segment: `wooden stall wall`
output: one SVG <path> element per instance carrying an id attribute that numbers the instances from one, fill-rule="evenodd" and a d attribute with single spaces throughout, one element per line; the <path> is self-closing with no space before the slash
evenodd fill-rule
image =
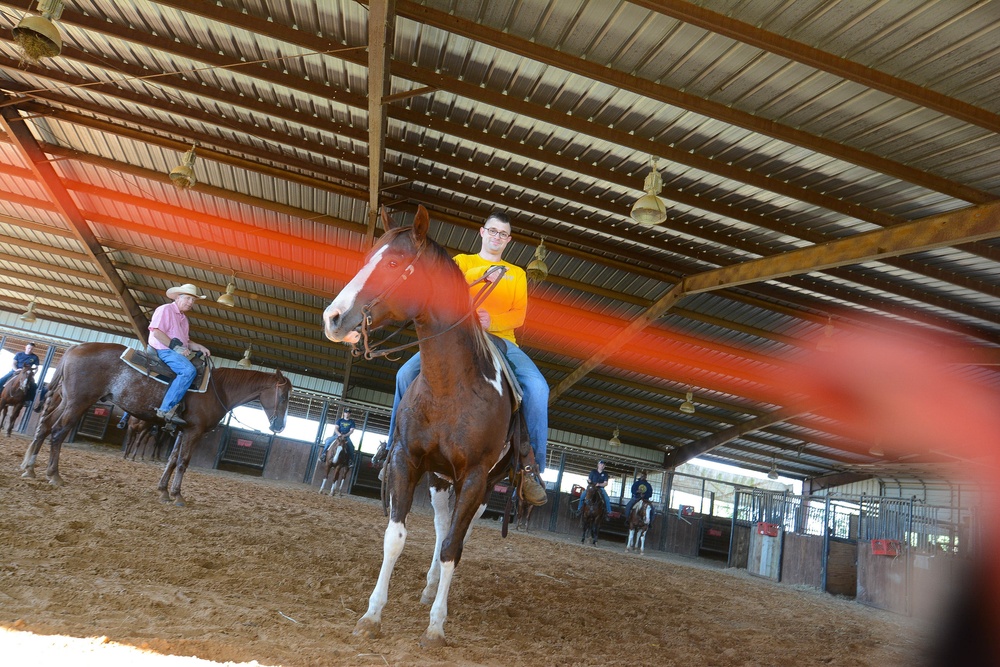
<path id="1" fill-rule="evenodd" d="M 311 458 L 313 447 L 312 443 L 283 438 L 275 436 L 270 446 L 266 464 L 262 475 L 268 479 L 297 482 L 302 483 Z"/>
<path id="2" fill-rule="evenodd" d="M 750 539 L 752 528 L 749 526 L 737 524 L 732 533 L 732 546 L 729 553 L 728 564 L 729 567 L 746 569 L 748 564 L 750 545 Z"/>
<path id="3" fill-rule="evenodd" d="M 857 564 L 858 544 L 854 541 L 830 539 L 827 569 L 827 586 L 826 591 L 834 595 L 840 595 L 855 598 L 857 594 L 858 584 L 858 569 Z"/>
<path id="4" fill-rule="evenodd" d="M 781 577 L 781 559 L 784 531 L 779 528 L 777 535 L 766 535 L 755 529 L 751 533 L 747 568 L 749 573 L 778 582 Z"/>
<path id="5" fill-rule="evenodd" d="M 857 601 L 866 605 L 902 614 L 907 614 L 907 575 L 908 565 L 906 555 L 894 556 L 873 555 L 870 543 L 862 542 L 858 544 L 858 570 Z"/>
<path id="6" fill-rule="evenodd" d="M 794 533 L 785 533 L 781 557 L 781 582 L 793 585 L 804 585 L 819 589 L 823 588 L 822 575 L 824 548 L 824 538 L 820 536 L 803 535 Z"/>
<path id="7" fill-rule="evenodd" d="M 690 557 L 697 557 L 699 552 L 702 529 L 702 519 L 694 516 L 680 517 L 675 513 L 663 515 L 666 526 L 665 530 L 664 551 Z M 653 542 L 647 536 L 647 545 L 654 544 L 659 544 L 659 541 Z"/>

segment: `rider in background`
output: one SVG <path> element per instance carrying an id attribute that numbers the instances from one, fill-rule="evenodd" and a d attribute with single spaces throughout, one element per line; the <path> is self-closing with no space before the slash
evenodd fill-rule
<path id="1" fill-rule="evenodd" d="M 155 349 L 160 359 L 176 373 L 176 377 L 172 380 L 159 407 L 155 411 L 158 418 L 182 426 L 187 423 L 176 414 L 176 409 L 196 376 L 196 370 L 190 359 L 194 357 L 194 352 L 201 352 L 205 357 L 211 356 L 209 350 L 202 345 L 191 341 L 189 337 L 189 325 L 186 313 L 193 308 L 195 301 L 207 297 L 199 294 L 195 284 L 185 284 L 178 287 L 170 287 L 165 293 L 172 301 L 157 308 L 154 312 L 149 325 L 149 345 Z"/>
<path id="2" fill-rule="evenodd" d="M 334 425 L 333 434 L 326 439 L 321 456 L 321 460 L 325 461 L 329 448 L 338 437 L 342 436 L 346 436 L 346 442 L 345 449 L 348 455 L 350 462 L 353 462 L 355 451 L 354 445 L 350 438 L 356 427 L 355 421 L 351 417 L 351 409 L 345 406 L 342 417 L 337 420 Z"/>
<path id="3" fill-rule="evenodd" d="M 626 521 L 630 520 L 632 508 L 641 499 L 650 500 L 653 492 L 652 484 L 646 480 L 647 474 L 645 471 L 640 471 L 637 478 L 633 483 L 631 489 L 631 497 L 626 506 L 625 515 Z M 653 518 L 651 513 L 650 518 Z"/>
<path id="4" fill-rule="evenodd" d="M 25 345 L 24 351 L 14 355 L 12 366 L 12 370 L 0 379 L 0 389 L 22 368 L 26 366 L 38 366 L 40 363 L 39 357 L 32 352 L 36 343 L 30 342 Z"/>
<path id="5" fill-rule="evenodd" d="M 480 281 L 491 267 L 502 266 L 507 269 L 501 278 L 491 271 L 487 279 L 496 285 L 477 310 L 480 326 L 490 334 L 506 341 L 505 355 L 523 391 L 522 407 L 535 460 L 535 471 L 528 465 L 524 467 L 522 496 L 532 505 L 542 505 L 548 500 L 545 491 L 537 477 L 545 468 L 548 432 L 548 383 L 529 357 L 518 347 L 514 331 L 524 324 L 527 302 L 527 279 L 523 269 L 500 259 L 511 238 L 510 218 L 504 213 L 495 211 L 488 216 L 479 232 L 481 247 L 477 254 L 458 254 L 454 259 L 470 284 Z M 391 449 L 398 406 L 406 389 L 420 372 L 420 356 L 418 352 L 399 368 L 396 378 L 396 386 L 389 432 Z M 477 286 L 470 289 L 474 297 L 481 287 Z"/>
<path id="6" fill-rule="evenodd" d="M 606 515 L 610 515 L 612 510 L 611 507 L 610 499 L 605 488 L 609 481 L 609 474 L 605 470 L 605 461 L 601 460 L 597 464 L 597 468 L 591 471 L 588 477 L 588 484 L 593 484 L 597 489 L 604 501 L 606 509 Z M 581 494 L 578 510 L 582 512 L 586 498 L 586 494 Z"/>

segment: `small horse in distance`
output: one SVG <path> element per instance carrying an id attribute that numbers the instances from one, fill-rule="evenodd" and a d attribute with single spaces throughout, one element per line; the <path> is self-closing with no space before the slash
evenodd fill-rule
<path id="1" fill-rule="evenodd" d="M 468 283 L 446 250 L 428 237 L 429 214 L 419 205 L 412 227 L 396 228 L 383 208 L 381 218 L 387 231 L 368 254 L 361 269 L 324 311 L 324 333 L 332 342 L 363 343 L 366 358 L 390 352 L 374 350 L 370 336 L 387 321 L 414 321 L 422 362 L 422 371 L 403 396 L 384 472 L 389 515 L 384 541 L 382 566 L 365 615 L 356 624 L 354 634 L 372 638 L 380 633 L 382 611 L 387 601 L 389 580 L 407 537 L 406 519 L 411 509 L 415 488 L 425 473 L 431 473 L 431 496 L 436 534 L 435 549 L 420 601 L 431 604 L 429 624 L 420 641 L 422 646 L 446 646 L 444 627 L 453 575 L 474 520 L 482 514 L 493 485 L 521 468 L 521 457 L 534 464 L 520 411 L 512 421 L 511 389 L 472 308 Z"/>
<path id="2" fill-rule="evenodd" d="M 535 507 L 533 504 L 525 502 L 520 498 L 519 494 L 515 494 L 516 505 L 515 506 L 515 512 L 516 518 L 515 529 L 520 531 L 523 527 L 524 532 L 529 532 L 529 528 L 530 518 Z"/>
<path id="3" fill-rule="evenodd" d="M 339 496 L 343 497 L 351 468 L 353 463 L 347 449 L 347 443 L 348 439 L 346 435 L 340 435 L 334 440 L 321 457 L 317 467 L 323 469 L 323 480 L 319 491 L 322 495 L 328 479 L 330 483 L 329 495 L 334 497 L 335 491 Z M 330 476 L 331 469 L 333 473 L 332 480 Z"/>
<path id="4" fill-rule="evenodd" d="M 628 551 L 638 550 L 640 554 L 644 554 L 644 549 L 647 530 L 651 524 L 653 512 L 653 506 L 649 501 L 644 498 L 635 503 L 627 520 L 628 522 L 629 532 L 626 549 Z"/>
<path id="5" fill-rule="evenodd" d="M 14 426 L 26 402 L 33 397 L 34 383 L 34 375 L 37 367 L 33 364 L 24 366 L 0 389 L 0 431 L 10 409 L 11 412 L 6 435 L 10 437 Z"/>
<path id="6" fill-rule="evenodd" d="M 600 528 L 605 518 L 606 508 L 603 498 L 596 485 L 588 483 L 583 499 L 583 505 L 581 511 L 581 521 L 583 530 L 581 539 L 581 543 L 585 542 L 589 532 L 592 538 L 592 544 L 596 545 L 599 535 Z"/>
<path id="7" fill-rule="evenodd" d="M 168 442 L 172 445 L 175 439 L 176 433 L 172 433 L 159 425 L 129 415 L 127 426 L 127 432 L 123 454 L 123 459 L 129 460 L 130 455 L 133 462 L 138 454 L 143 462 L 150 444 L 152 443 L 151 460 L 162 460 L 161 453 Z"/>
<path id="8" fill-rule="evenodd" d="M 111 401 L 130 414 L 150 422 L 162 424 L 155 414 L 167 387 L 134 369 L 119 358 L 125 349 L 124 345 L 104 343 L 82 343 L 69 348 L 64 354 L 50 384 L 41 418 L 20 467 L 24 471 L 22 477 L 35 478 L 34 469 L 42 444 L 51 433 L 50 456 L 46 474 L 50 484 L 58 486 L 63 483 L 58 467 L 61 445 L 88 407 L 99 401 Z M 215 368 L 205 393 L 186 393 L 184 400 L 186 425 L 181 428 L 158 485 L 161 501 L 183 506 L 185 502 L 181 494 L 181 484 L 195 445 L 203 434 L 217 425 L 231 409 L 257 399 L 268 416 L 270 429 L 277 433 L 284 428 L 292 383 L 278 371 L 271 373 L 235 368 Z"/>

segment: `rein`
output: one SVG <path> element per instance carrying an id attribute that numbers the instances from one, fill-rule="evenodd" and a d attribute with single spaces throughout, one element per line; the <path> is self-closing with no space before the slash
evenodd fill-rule
<path id="1" fill-rule="evenodd" d="M 366 360 L 382 357 L 386 357 L 397 352 L 417 346 L 423 342 L 444 334 L 454 329 L 471 317 L 494 289 L 508 269 L 501 265 L 492 265 L 481 278 L 468 285 L 469 289 L 481 283 L 486 283 L 478 292 L 468 312 L 448 327 L 430 336 L 419 338 L 412 342 L 381 350 L 377 348 L 396 335 L 406 327 L 406 323 L 380 342 L 373 345 L 370 342 L 369 332 L 372 321 L 371 309 L 416 271 L 414 266 L 425 248 L 422 243 L 416 255 L 399 277 L 371 301 L 361 308 L 362 316 L 361 330 L 364 352 L 354 347 L 351 354 L 356 357 L 363 355 Z M 500 272 L 494 279 L 488 279 L 495 272 Z"/>

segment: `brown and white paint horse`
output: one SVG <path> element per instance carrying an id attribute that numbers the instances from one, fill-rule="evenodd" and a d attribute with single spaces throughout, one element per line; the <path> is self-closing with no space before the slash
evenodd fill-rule
<path id="1" fill-rule="evenodd" d="M 355 635 L 374 637 L 380 632 L 382 611 L 387 601 L 389 580 L 407 538 L 406 518 L 411 508 L 415 488 L 425 473 L 431 472 L 431 496 L 436 534 L 435 549 L 421 600 L 432 603 L 428 627 L 420 640 L 423 646 L 444 646 L 448 598 L 454 572 L 474 520 L 484 512 L 489 490 L 511 470 L 521 469 L 516 457 L 524 450 L 520 438 L 511 446 L 511 390 L 504 381 L 499 365 L 490 357 L 486 336 L 472 312 L 468 283 L 445 249 L 427 237 L 429 218 L 426 209 L 419 207 L 412 227 L 391 229 L 392 223 L 383 209 L 382 218 L 387 231 L 366 258 L 363 267 L 324 311 L 324 333 L 332 342 L 363 343 L 367 355 L 372 355 L 369 334 L 388 321 L 414 321 L 419 344 L 423 370 L 407 390 L 397 412 L 398 421 L 385 467 L 389 520 L 385 534 L 382 566 L 365 615 L 357 623 Z"/>
<path id="2" fill-rule="evenodd" d="M 325 456 L 318 462 L 317 468 L 323 470 L 323 479 L 319 492 L 323 493 L 326 483 L 330 481 L 329 494 L 332 498 L 336 492 L 340 497 L 344 495 L 352 464 L 351 458 L 347 450 L 347 436 L 341 435 L 334 440 L 326 451 Z M 330 478 L 331 469 L 334 474 Z"/>
<path id="3" fill-rule="evenodd" d="M 626 550 L 629 551 L 637 550 L 644 555 L 644 550 L 646 535 L 652 520 L 653 508 L 652 504 L 647 500 L 643 498 L 634 504 L 630 513 L 629 517 L 627 517 L 629 532 Z"/>

